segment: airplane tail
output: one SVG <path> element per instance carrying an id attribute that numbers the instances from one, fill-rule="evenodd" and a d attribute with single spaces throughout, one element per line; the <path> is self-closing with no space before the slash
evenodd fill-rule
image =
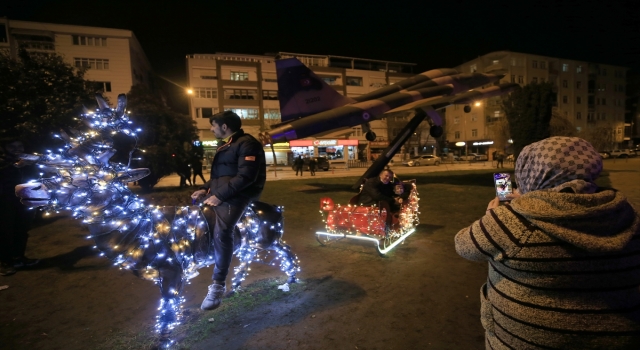
<path id="1" fill-rule="evenodd" d="M 301 62 L 295 58 L 289 58 L 276 61 L 278 92 L 282 122 L 295 119 L 301 118 L 355 102 L 354 100 L 340 94 Z"/>

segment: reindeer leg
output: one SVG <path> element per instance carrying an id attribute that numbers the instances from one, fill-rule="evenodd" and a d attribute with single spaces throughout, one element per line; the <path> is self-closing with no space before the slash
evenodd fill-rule
<path id="1" fill-rule="evenodd" d="M 297 256 L 291 252 L 290 246 L 279 241 L 273 243 L 271 248 L 276 251 L 280 260 L 280 269 L 287 274 L 288 278 L 286 283 L 288 284 L 297 282 L 296 275 L 299 270 L 300 270 Z"/>
<path id="2" fill-rule="evenodd" d="M 181 294 L 184 280 L 181 267 L 177 265 L 164 268 L 159 268 L 160 275 L 157 284 L 159 285 L 162 296 L 159 309 L 159 314 L 156 318 L 155 330 L 164 337 L 171 333 L 172 329 L 180 323 L 181 316 L 181 304 L 185 301 Z M 171 339 L 166 338 L 168 342 Z"/>
<path id="3" fill-rule="evenodd" d="M 234 276 L 232 280 L 232 291 L 237 291 L 244 280 L 248 274 L 249 266 L 255 257 L 257 253 L 256 249 L 251 247 L 247 244 L 241 246 L 238 250 L 236 254 L 240 260 L 240 264 L 234 268 Z"/>

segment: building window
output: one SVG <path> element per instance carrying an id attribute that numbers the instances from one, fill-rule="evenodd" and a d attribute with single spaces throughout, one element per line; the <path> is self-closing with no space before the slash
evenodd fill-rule
<path id="1" fill-rule="evenodd" d="M 454 136 L 455 139 L 460 139 L 460 131 L 455 131 Z"/>
<path id="2" fill-rule="evenodd" d="M 581 98 L 582 97 L 578 96 L 576 98 L 576 104 L 581 104 Z"/>
<path id="3" fill-rule="evenodd" d="M 494 118 L 500 118 L 501 116 L 501 112 L 500 110 L 496 110 L 495 112 L 494 110 Z"/>
<path id="4" fill-rule="evenodd" d="M 474 64 L 470 65 L 470 72 L 473 73 L 477 71 L 477 64 Z"/>
<path id="5" fill-rule="evenodd" d="M 257 98 L 257 90 L 253 89 L 225 89 L 224 92 L 224 99 L 241 99 L 256 100 Z"/>
<path id="6" fill-rule="evenodd" d="M 516 81 L 516 77 L 515 75 L 511 75 L 511 83 L 515 83 Z"/>
<path id="7" fill-rule="evenodd" d="M 217 89 L 213 88 L 197 87 L 193 89 L 195 98 L 200 98 L 217 99 Z"/>
<path id="8" fill-rule="evenodd" d="M 276 90 L 262 90 L 263 100 L 278 100 L 278 91 Z"/>
<path id="9" fill-rule="evenodd" d="M 544 61 L 540 61 L 540 68 L 542 69 L 546 69 L 546 62 Z"/>
<path id="10" fill-rule="evenodd" d="M 231 108 L 228 110 L 230 110 L 235 113 L 243 119 L 248 119 L 253 120 L 258 119 L 258 109 L 248 108 Z"/>
<path id="11" fill-rule="evenodd" d="M 606 120 L 606 113 L 604 112 L 602 112 L 601 116 L 601 120 Z"/>
<path id="12" fill-rule="evenodd" d="M 568 72 L 569 68 L 569 64 L 563 63 L 562 66 L 562 71 L 564 72 Z"/>
<path id="13" fill-rule="evenodd" d="M 347 76 L 346 79 L 346 85 L 349 86 L 363 86 L 363 81 L 362 77 L 351 77 Z"/>
<path id="14" fill-rule="evenodd" d="M 201 75 L 200 77 L 201 79 L 210 80 L 216 80 L 217 78 L 217 76 L 211 76 L 205 75 Z"/>
<path id="15" fill-rule="evenodd" d="M 601 104 L 604 105 L 606 105 L 606 98 L 602 98 L 601 100 Z"/>
<path id="16" fill-rule="evenodd" d="M 477 120 L 477 116 L 475 113 L 470 115 L 472 116 L 470 117 L 472 122 L 478 121 Z"/>
<path id="17" fill-rule="evenodd" d="M 264 112 L 264 119 L 274 120 L 278 120 L 281 119 L 280 109 L 265 109 Z"/>
<path id="18" fill-rule="evenodd" d="M 566 95 L 562 97 L 563 104 L 564 103 L 568 103 L 568 98 Z"/>
<path id="19" fill-rule="evenodd" d="M 245 81 L 249 80 L 248 73 L 249 72 L 233 72 L 232 70 L 231 74 L 230 79 L 234 81 Z"/>
<path id="20" fill-rule="evenodd" d="M 520 83 L 520 84 L 524 83 L 524 77 L 522 76 L 518 76 L 518 83 Z"/>
<path id="21" fill-rule="evenodd" d="M 478 135 L 478 130 L 476 129 L 472 129 L 472 137 L 477 137 Z"/>
<path id="22" fill-rule="evenodd" d="M 545 78 L 540 78 L 540 82 L 543 83 L 545 82 Z"/>
<path id="23" fill-rule="evenodd" d="M 83 58 L 74 58 L 75 67 L 80 68 L 86 68 L 100 70 L 109 70 L 109 59 L 105 59 Z"/>
<path id="24" fill-rule="evenodd" d="M 196 108 L 196 117 L 199 118 L 208 118 L 217 113 L 218 113 L 218 108 L 211 108 L 205 107 L 203 108 Z"/>
<path id="25" fill-rule="evenodd" d="M 111 83 L 109 82 L 101 82 L 95 81 L 97 82 L 93 82 L 95 91 L 98 92 L 111 92 Z"/>
<path id="26" fill-rule="evenodd" d="M 511 66 L 516 66 L 516 60 L 515 58 L 511 58 L 510 63 Z"/>
<path id="27" fill-rule="evenodd" d="M 5 25 L 0 23 L 0 43 L 7 43 L 8 41 L 8 39 Z"/>
<path id="28" fill-rule="evenodd" d="M 337 85 L 337 78 L 335 77 L 322 77 L 321 79 L 326 83 L 329 85 Z"/>
<path id="29" fill-rule="evenodd" d="M 576 87 L 577 89 L 581 89 L 582 83 L 579 81 L 576 82 Z"/>
<path id="30" fill-rule="evenodd" d="M 576 114 L 576 118 L 577 120 L 581 120 L 581 116 L 582 118 L 581 113 L 582 112 L 577 112 Z"/>
<path id="31" fill-rule="evenodd" d="M 532 79 L 532 83 L 538 83 L 538 78 L 537 77 L 533 77 Z"/>
<path id="32" fill-rule="evenodd" d="M 454 117 L 454 124 L 459 124 L 459 117 Z"/>
<path id="33" fill-rule="evenodd" d="M 96 37 L 84 36 L 73 35 L 72 38 L 73 45 L 94 46 L 107 46 L 107 38 L 100 37 Z"/>
<path id="34" fill-rule="evenodd" d="M 563 80 L 562 82 L 562 86 L 563 88 L 567 88 L 568 86 L 568 82 L 567 80 Z"/>
<path id="35" fill-rule="evenodd" d="M 579 64 L 576 68 L 576 73 L 581 73 L 582 71 L 582 66 L 580 65 Z"/>
<path id="36" fill-rule="evenodd" d="M 536 60 L 532 60 L 532 68 L 538 68 L 538 61 Z"/>

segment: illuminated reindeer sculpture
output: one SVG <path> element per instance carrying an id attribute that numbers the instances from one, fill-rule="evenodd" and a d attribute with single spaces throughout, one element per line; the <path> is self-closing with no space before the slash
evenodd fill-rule
<path id="1" fill-rule="evenodd" d="M 208 232 L 213 223 L 215 213 L 207 206 L 161 207 L 146 205 L 128 188 L 127 183 L 139 180 L 149 174 L 149 169 L 131 169 L 125 164 L 108 162 L 115 153 L 112 136 L 121 132 L 136 139 L 137 130 L 131 129 L 131 122 L 125 112 L 126 95 L 120 94 L 116 110 L 111 109 L 100 95 L 96 96 L 99 108 L 96 112 L 82 115 L 87 128 L 83 131 L 62 132 L 59 136 L 66 144 L 58 153 L 51 152 L 43 155 L 23 155 L 22 157 L 36 162 L 44 174 L 54 175 L 16 186 L 16 195 L 20 197 L 23 204 L 33 207 L 42 207 L 47 211 L 71 210 L 74 217 L 82 218 L 102 255 L 112 259 L 120 268 L 130 270 L 142 278 L 153 280 L 159 285 L 162 297 L 155 330 L 166 335 L 181 321 L 180 305 L 184 299 L 180 296 L 185 281 L 197 275 L 197 270 L 214 263 L 214 253 Z M 249 263 L 263 259 L 272 252 L 276 254 L 270 263 L 280 258 L 280 267 L 288 276 L 287 282 L 278 288 L 288 290 L 288 283 L 295 283 L 299 268 L 297 258 L 281 240 L 283 232 L 283 208 L 255 201 L 245 212 L 236 228 L 234 237 L 235 253 L 241 260 L 232 282 L 232 289 L 237 290 L 247 274 Z"/>

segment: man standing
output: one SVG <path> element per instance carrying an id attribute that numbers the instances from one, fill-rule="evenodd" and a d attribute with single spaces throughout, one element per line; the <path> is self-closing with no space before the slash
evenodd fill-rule
<path id="1" fill-rule="evenodd" d="M 258 199 L 262 192 L 266 179 L 266 166 L 264 150 L 261 143 L 241 129 L 242 123 L 240 117 L 231 111 L 226 111 L 210 116 L 211 130 L 217 138 L 222 140 L 213 159 L 211 167 L 211 179 L 198 190 L 193 193 L 191 197 L 195 200 L 206 194 L 207 198 L 203 201 L 204 205 L 209 205 L 215 214 L 215 222 L 210 233 L 215 253 L 215 265 L 213 273 L 213 284 L 208 287 L 208 293 L 202 303 L 201 308 L 205 310 L 212 310 L 218 308 L 225 291 L 225 283 L 233 253 L 233 229 L 249 204 Z"/>
<path id="2" fill-rule="evenodd" d="M 311 176 L 315 176 L 316 167 L 317 163 L 315 158 L 314 157 L 310 157 L 309 160 L 309 169 Z"/>
<path id="3" fill-rule="evenodd" d="M 28 236 L 33 212 L 29 211 L 27 206 L 21 204 L 20 198 L 15 195 L 15 186 L 37 178 L 35 167 L 30 166 L 35 162 L 20 159 L 19 155 L 25 152 L 24 145 L 21 140 L 13 138 L 0 139 L 0 220 L 2 224 L 2 230 L 0 230 L 0 275 L 7 276 L 16 273 L 16 268 L 20 268 L 35 265 L 39 260 L 26 258 L 25 253 L 27 246 Z"/>
<path id="4" fill-rule="evenodd" d="M 300 172 L 300 176 L 303 176 L 304 161 L 301 155 L 299 156 L 294 161 L 294 167 L 296 171 L 296 177 L 298 174 L 298 172 Z"/>

